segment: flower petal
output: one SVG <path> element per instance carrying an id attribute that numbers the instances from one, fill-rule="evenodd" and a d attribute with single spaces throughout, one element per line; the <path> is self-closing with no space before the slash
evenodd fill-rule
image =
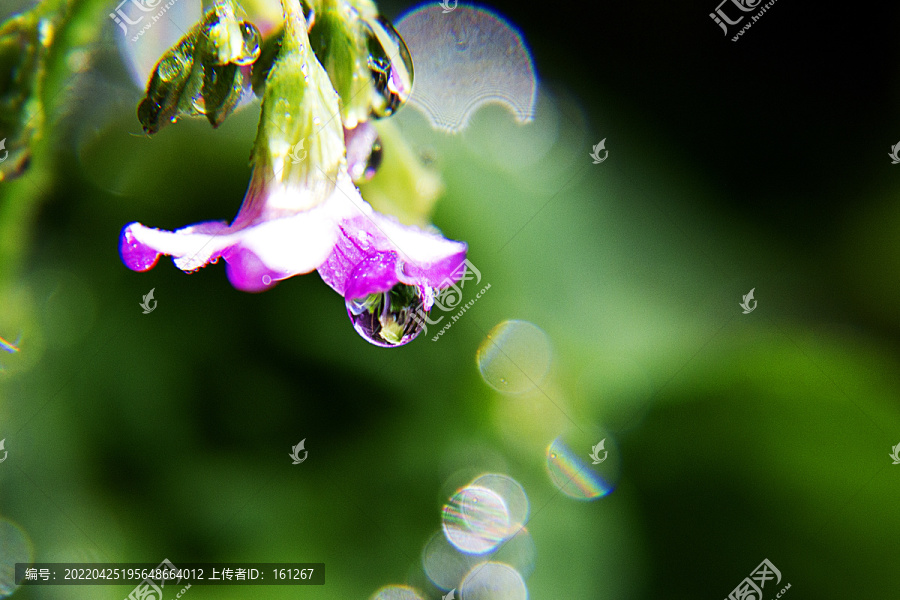
<path id="1" fill-rule="evenodd" d="M 134 271 L 145 271 L 153 268 L 161 254 L 171 255 L 179 268 L 186 271 L 196 270 L 220 255 L 222 250 L 236 243 L 238 233 L 229 233 L 229 226 L 223 222 L 205 222 L 173 231 L 169 231 L 146 227 L 139 223 L 131 223 L 124 228 L 120 242 L 120 253 L 126 265 Z"/>
<path id="2" fill-rule="evenodd" d="M 342 173 L 332 193 L 326 201 L 310 210 L 292 213 L 279 217 L 262 213 L 254 207 L 258 203 L 246 202 L 234 224 L 230 226 L 223 222 L 204 222 L 174 231 L 159 230 L 136 223 L 129 224 L 122 232 L 120 250 L 124 263 L 133 270 L 145 271 L 154 267 L 160 255 L 172 255 L 175 265 L 185 271 L 194 271 L 221 257 L 228 263 L 228 278 L 236 288 L 246 291 L 263 291 L 275 281 L 315 270 L 330 255 L 338 236 L 338 223 L 345 219 L 371 213 L 371 208 L 362 199 L 346 173 Z"/>
<path id="3" fill-rule="evenodd" d="M 373 292 L 390 290 L 397 282 L 397 253 L 392 251 L 376 252 L 365 257 L 360 263 L 355 266 L 345 284 L 344 294 L 347 299 L 363 298 Z"/>
<path id="4" fill-rule="evenodd" d="M 465 243 L 449 240 L 438 234 L 425 231 L 416 227 L 403 225 L 388 216 L 372 211 L 341 221 L 335 249 L 318 270 L 324 281 L 345 298 L 359 298 L 369 294 L 388 290 L 398 283 L 439 288 L 448 286 L 460 278 L 461 273 L 458 268 L 465 260 L 467 247 Z"/>
<path id="5" fill-rule="evenodd" d="M 238 246 L 223 255 L 226 261 L 226 273 L 230 282 L 234 288 L 247 292 L 260 292 L 268 289 L 280 280 L 290 276 L 270 269 L 252 252 Z"/>

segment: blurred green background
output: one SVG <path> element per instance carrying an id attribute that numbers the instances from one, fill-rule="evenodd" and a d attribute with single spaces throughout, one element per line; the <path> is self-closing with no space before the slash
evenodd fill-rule
<path id="1" fill-rule="evenodd" d="M 187 276 L 164 259 L 149 273 L 128 272 L 117 256 L 118 232 L 131 220 L 166 228 L 235 215 L 250 176 L 247 158 L 259 108 L 245 107 L 216 132 L 200 120 L 185 120 L 150 139 L 140 135 L 134 110 L 141 91 L 128 83 L 107 30 L 88 71 L 71 81 L 63 54 L 50 84 L 54 127 L 38 148 L 28 177 L 0 184 L 0 336 L 12 341 L 21 333 L 21 353 L 0 355 L 0 433 L 10 457 L 0 465 L 0 514 L 26 531 L 39 562 L 325 562 L 328 582 L 322 587 L 191 587 L 189 598 L 367 598 L 383 585 L 409 583 L 431 598 L 441 597 L 421 573 L 421 549 L 440 525 L 440 509 L 454 490 L 482 472 L 502 472 L 521 482 L 530 499 L 536 570 L 527 580 L 530 598 L 723 598 L 766 557 L 780 569 L 790 598 L 896 598 L 900 531 L 900 468 L 887 456 L 900 439 L 899 318 L 900 183 L 886 152 L 900 139 L 900 93 L 891 32 L 897 15 L 845 7 L 838 16 L 778 2 L 737 44 L 725 39 L 708 17 L 715 2 L 580 6 L 551 11 L 496 4 L 532 43 L 542 88 L 535 123 L 522 127 L 501 107 L 484 108 L 460 137 L 439 135 L 407 107 L 396 118 L 414 149 L 433 158 L 446 187 L 433 220 L 449 238 L 465 240 L 489 290 L 437 343 L 424 335 L 406 347 L 386 351 L 365 343 L 350 326 L 342 300 L 314 274 L 291 279 L 260 295 L 232 290 L 219 263 Z M 622 455 L 621 479 L 611 495 L 586 503 L 561 495 L 546 473 L 546 446 L 573 425 L 610 429 Z M 490 328 L 509 318 L 542 327 L 554 349 L 551 371 L 538 392 L 515 397 L 498 394 L 480 378 L 475 353 Z M 123 598 L 131 586 L 21 588 L 13 598 Z M 310 459 L 293 467 L 287 453 L 304 437 Z M 587 153 L 605 137 L 609 160 L 594 166 Z M 137 304 L 153 287 L 159 308 L 144 316 Z M 737 304 L 752 287 L 759 307 L 745 316 Z M 409 6 L 386 4 L 382 10 L 393 18 Z"/>

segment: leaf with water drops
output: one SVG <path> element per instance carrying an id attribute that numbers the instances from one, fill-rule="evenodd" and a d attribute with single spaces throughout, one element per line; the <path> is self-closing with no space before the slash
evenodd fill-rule
<path id="1" fill-rule="evenodd" d="M 138 116 L 146 133 L 153 134 L 157 132 L 169 121 L 174 121 L 179 112 L 178 107 L 179 101 L 191 77 L 193 64 L 193 54 L 195 43 L 193 30 L 163 56 L 152 74 L 145 97 L 138 106 Z"/>
<path id="2" fill-rule="evenodd" d="M 236 107 L 243 93 L 245 81 L 243 67 L 253 64 L 261 54 L 261 37 L 256 27 L 248 21 L 239 21 L 232 2 L 220 0 L 207 12 L 202 21 L 194 25 L 188 33 L 162 57 L 151 76 L 146 95 L 138 107 L 138 116 L 146 133 L 153 134 L 182 115 L 204 115 L 213 127 L 220 126 Z"/>
<path id="3" fill-rule="evenodd" d="M 364 60 L 365 52 L 360 22 L 356 10 L 346 10 L 336 2 L 323 0 L 314 8 L 316 19 L 309 32 L 310 43 L 318 59 L 324 67 L 335 90 L 341 99 L 341 115 L 345 127 L 354 128 L 358 123 L 367 120 L 369 113 L 369 93 L 370 85 Z"/>

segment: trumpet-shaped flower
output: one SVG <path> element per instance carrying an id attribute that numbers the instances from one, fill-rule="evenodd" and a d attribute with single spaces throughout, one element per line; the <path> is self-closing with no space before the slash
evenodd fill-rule
<path id="1" fill-rule="evenodd" d="M 230 282 L 238 289 L 254 292 L 265 290 L 277 281 L 318 269 L 323 280 L 346 299 L 348 311 L 356 329 L 372 343 L 385 346 L 401 345 L 415 337 L 421 327 L 423 312 L 431 308 L 435 289 L 449 285 L 458 279 L 459 265 L 465 260 L 466 244 L 446 239 L 437 233 L 405 225 L 374 210 L 361 196 L 350 176 L 338 97 L 325 71 L 310 48 L 306 24 L 298 0 L 283 0 L 286 22 L 281 49 L 267 76 L 258 132 L 252 156 L 253 174 L 241 209 L 232 223 L 216 221 L 198 223 L 170 232 L 131 222 L 121 234 L 120 254 L 130 269 L 143 272 L 154 267 L 161 255 L 170 255 L 178 268 L 190 272 L 223 258 Z M 367 154 L 353 149 L 350 168 L 362 172 L 359 164 Z M 373 135 L 354 135 L 350 131 L 346 139 L 368 139 Z"/>
<path id="2" fill-rule="evenodd" d="M 154 267 L 162 254 L 172 256 L 177 267 L 189 273 L 223 257 L 229 279 L 234 287 L 246 291 L 262 291 L 281 280 L 318 269 L 324 281 L 345 298 L 351 299 L 386 291 L 398 284 L 435 288 L 447 285 L 459 265 L 465 260 L 466 245 L 416 227 L 406 226 L 373 210 L 362 198 L 343 168 L 331 192 L 325 200 L 308 209 L 301 199 L 304 194 L 281 187 L 252 184 L 238 215 L 231 224 L 215 221 L 199 223 L 173 231 L 159 230 L 134 222 L 125 227 L 121 236 L 120 251 L 124 262 L 132 270 L 145 271 Z"/>

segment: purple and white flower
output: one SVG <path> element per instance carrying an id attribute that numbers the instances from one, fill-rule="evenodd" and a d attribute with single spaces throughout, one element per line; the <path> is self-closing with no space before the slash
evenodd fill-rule
<path id="1" fill-rule="evenodd" d="M 258 131 L 252 157 L 253 173 L 243 204 L 233 222 L 207 221 L 170 231 L 130 222 L 121 232 L 120 251 L 124 263 L 135 272 L 151 270 L 163 254 L 172 257 L 176 266 L 189 273 L 224 258 L 228 279 L 237 290 L 260 292 L 287 278 L 317 270 L 325 282 L 344 297 L 353 326 L 372 343 L 384 346 L 402 345 L 415 337 L 423 327 L 424 315 L 433 305 L 435 291 L 458 281 L 467 250 L 466 243 L 448 240 L 437 232 L 406 225 L 373 209 L 362 197 L 350 176 L 358 180 L 377 165 L 377 134 L 368 122 L 346 132 L 341 125 L 339 100 L 324 68 L 311 51 L 303 12 L 297 0 L 282 0 L 286 24 L 280 52 L 267 76 Z M 293 160 L 298 147 L 308 150 L 308 158 Z"/>
<path id="2" fill-rule="evenodd" d="M 389 290 L 398 283 L 433 288 L 446 285 L 466 256 L 466 245 L 416 227 L 403 225 L 394 219 L 373 210 L 347 175 L 346 170 L 342 170 L 332 192 L 324 202 L 305 210 L 302 201 L 292 208 L 288 190 L 252 183 L 238 215 L 230 225 L 220 221 L 203 222 L 172 231 L 156 229 L 137 223 L 128 224 L 121 234 L 120 250 L 123 261 L 133 271 L 146 271 L 154 267 L 162 254 L 172 256 L 175 265 L 184 271 L 192 272 L 223 257 L 230 282 L 238 289 L 251 292 L 263 291 L 281 280 L 318 269 L 324 281 L 345 298 L 351 299 Z"/>

